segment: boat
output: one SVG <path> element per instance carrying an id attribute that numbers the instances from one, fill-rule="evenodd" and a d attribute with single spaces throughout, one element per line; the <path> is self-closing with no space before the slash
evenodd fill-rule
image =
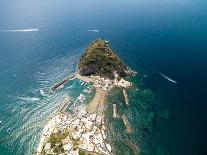
<path id="1" fill-rule="evenodd" d="M 80 94 L 78 98 L 79 101 L 81 102 L 85 101 L 85 96 L 82 94 Z"/>
<path id="2" fill-rule="evenodd" d="M 88 94 L 91 93 L 91 89 L 84 89 L 83 92 Z"/>
<path id="3" fill-rule="evenodd" d="M 103 41 L 106 43 L 104 44 L 108 44 L 111 43 L 107 40 Z"/>

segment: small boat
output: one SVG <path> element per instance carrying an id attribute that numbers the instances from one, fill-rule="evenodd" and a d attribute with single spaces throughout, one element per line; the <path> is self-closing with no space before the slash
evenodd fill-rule
<path id="1" fill-rule="evenodd" d="M 84 89 L 83 92 L 89 94 L 91 91 L 91 89 Z"/>
<path id="2" fill-rule="evenodd" d="M 85 96 L 82 94 L 80 94 L 80 96 L 78 98 L 79 101 L 82 102 L 85 100 Z"/>
<path id="3" fill-rule="evenodd" d="M 111 43 L 107 40 L 103 41 L 106 43 L 104 44 L 108 44 Z"/>

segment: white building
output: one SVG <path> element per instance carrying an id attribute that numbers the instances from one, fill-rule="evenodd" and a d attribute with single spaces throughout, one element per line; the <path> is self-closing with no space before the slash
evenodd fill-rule
<path id="1" fill-rule="evenodd" d="M 132 85 L 131 82 L 127 81 L 122 78 L 118 83 L 118 86 L 125 88 L 128 88 Z"/>

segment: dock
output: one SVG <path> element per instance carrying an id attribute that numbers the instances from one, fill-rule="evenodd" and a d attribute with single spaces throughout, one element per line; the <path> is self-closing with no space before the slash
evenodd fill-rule
<path id="1" fill-rule="evenodd" d="M 70 76 L 69 76 L 61 81 L 57 83 L 53 86 L 51 88 L 52 91 L 54 91 L 58 89 L 61 89 L 64 85 L 65 84 L 69 81 L 76 79 L 76 76 L 74 75 Z"/>
<path id="2" fill-rule="evenodd" d="M 125 140 L 124 142 L 134 153 L 135 154 L 139 154 L 140 150 L 139 149 L 136 145 L 132 143 L 128 140 Z"/>
<path id="3" fill-rule="evenodd" d="M 122 118 L 126 129 L 127 133 L 131 133 L 132 130 L 129 124 L 129 122 L 127 116 L 123 115 Z"/>
<path id="4" fill-rule="evenodd" d="M 113 117 L 116 118 L 117 118 L 117 105 L 115 104 L 113 104 Z"/>
<path id="5" fill-rule="evenodd" d="M 123 93 L 126 105 L 128 106 L 129 104 L 129 100 L 127 90 L 123 88 Z"/>
<path id="6" fill-rule="evenodd" d="M 59 110 L 57 111 L 60 113 L 64 112 L 71 103 L 71 99 L 68 95 L 63 101 Z"/>

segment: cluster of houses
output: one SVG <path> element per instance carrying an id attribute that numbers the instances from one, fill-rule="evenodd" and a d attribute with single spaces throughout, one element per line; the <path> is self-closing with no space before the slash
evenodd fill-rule
<path id="1" fill-rule="evenodd" d="M 105 92 L 109 90 L 113 87 L 113 81 L 112 81 L 108 79 L 103 78 L 105 77 L 95 76 L 91 75 L 90 77 L 92 78 L 94 82 L 94 86 L 97 87 L 102 88 L 102 91 Z"/>
<path id="2" fill-rule="evenodd" d="M 112 88 L 116 86 L 119 87 L 127 89 L 128 88 L 132 86 L 132 83 L 122 78 L 118 80 L 118 78 L 116 78 L 113 80 L 108 79 L 103 77 L 97 76 L 95 76 L 91 75 L 90 77 L 92 78 L 94 82 L 94 86 L 97 87 L 102 88 L 102 91 L 105 92 L 109 91 Z"/>
<path id="3" fill-rule="evenodd" d="M 43 134 L 44 135 L 42 136 L 47 135 L 47 139 L 45 139 L 42 143 L 42 147 L 38 150 L 40 155 L 42 151 L 46 154 L 56 154 L 53 152 L 53 148 L 51 148 L 51 144 L 49 140 L 49 135 L 67 131 L 69 133 L 67 137 L 62 140 L 62 146 L 64 150 L 64 154 L 69 155 L 78 155 L 80 150 L 88 151 L 89 152 L 93 152 L 97 154 L 111 154 L 111 147 L 107 142 L 106 144 L 105 125 L 102 116 L 101 116 L 94 114 L 88 115 L 84 112 L 77 110 L 79 109 L 74 109 L 73 114 L 74 115 L 66 114 L 60 114 L 56 116 L 48 123 L 47 128 Z"/>
<path id="4" fill-rule="evenodd" d="M 57 124 L 61 124 L 62 122 L 62 118 L 63 120 L 64 116 L 63 114 L 59 114 L 50 119 L 46 125 L 45 126 L 43 130 L 43 131 L 38 147 L 36 153 L 36 155 L 41 155 L 41 154 L 43 150 L 44 146 L 44 144 L 47 149 L 48 147 L 48 143 L 46 146 L 45 143 L 47 142 L 50 137 L 53 132 L 54 134 L 54 130 L 56 129 Z"/>
<path id="5" fill-rule="evenodd" d="M 106 141 L 105 129 L 104 119 L 102 115 L 93 114 L 89 115 L 84 111 L 80 111 L 76 108 L 73 108 L 73 112 L 71 114 L 67 113 L 60 113 L 52 118 L 50 120 L 46 125 L 43 130 L 43 134 L 40 141 L 36 154 L 41 155 L 44 151 L 44 154 L 55 154 L 54 149 L 51 144 L 50 139 L 51 135 L 54 134 L 65 133 L 69 133 L 61 141 L 62 149 L 66 155 L 78 155 L 81 149 L 82 150 L 90 152 L 93 152 L 97 154 L 102 154 L 106 155 L 111 154 L 111 147 Z M 90 76 L 90 78 L 86 78 L 86 82 L 93 82 L 93 86 L 96 87 L 101 88 L 103 92 L 107 92 L 114 87 L 121 87 L 124 91 L 131 86 L 131 82 L 127 81 L 122 78 L 119 78 L 115 76 L 115 80 L 108 79 L 98 76 Z M 85 100 L 84 95 L 80 94 L 79 98 L 80 102 Z M 92 87 L 85 89 L 86 94 L 91 92 Z M 125 94 L 126 103 L 128 98 Z M 116 109 L 116 107 L 113 108 Z"/>

